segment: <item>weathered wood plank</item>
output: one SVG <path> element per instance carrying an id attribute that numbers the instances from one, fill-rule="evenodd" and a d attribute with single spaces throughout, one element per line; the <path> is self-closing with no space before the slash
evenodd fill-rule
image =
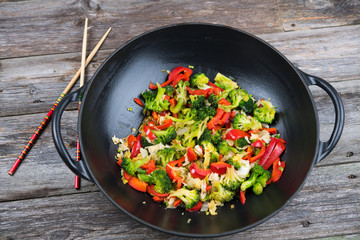
<path id="1" fill-rule="evenodd" d="M 330 27 L 347 25 L 358 24 L 360 21 L 360 3 L 356 0 L 342 0 L 338 1 L 332 0 L 315 1 L 311 0 L 278 0 L 278 3 L 282 18 L 283 25 L 285 31 Z"/>
<path id="2" fill-rule="evenodd" d="M 0 116 L 7 116 L 11 115 L 44 112 L 48 111 L 57 98 L 64 89 L 77 70 L 80 64 L 80 53 L 72 53 L 70 54 L 62 54 L 10 59 L 0 60 L 0 106 Z M 332 83 L 339 81 L 360 79 L 360 43 L 356 37 L 356 33 L 360 34 L 360 26 L 350 26 L 328 29 L 319 29 L 311 31 L 292 32 L 272 34 L 259 35 L 275 47 L 297 66 L 305 72 L 321 77 Z M 97 55 L 87 69 L 87 79 L 89 79 L 97 68 L 113 50 L 101 50 Z M 357 82 L 352 82 L 353 86 L 347 85 L 350 89 L 354 88 L 353 91 L 359 90 L 356 86 Z M 353 97 L 359 97 L 356 93 L 352 92 Z M 341 87 L 341 84 L 336 85 Z"/>
<path id="3" fill-rule="evenodd" d="M 283 54 L 296 66 L 307 73 L 321 77 L 331 82 L 336 81 L 352 79 L 359 79 L 360 62 L 358 59 L 360 55 L 360 25 L 349 26 L 311 30 L 289 32 L 283 33 L 258 35 L 268 42 Z"/>
<path id="4" fill-rule="evenodd" d="M 48 126 L 33 147 L 16 172 L 13 176 L 7 174 L 12 165 L 37 127 L 38 122 L 43 117 L 44 114 L 28 115 L 6 118 L 0 118 L 0 173 L 1 184 L 0 193 L 0 202 L 5 201 L 52 196 L 57 195 L 78 193 L 80 191 L 86 192 L 93 191 L 98 191 L 94 184 L 84 180 L 81 183 L 81 190 L 78 191 L 74 189 L 74 175 L 60 158 L 54 145 L 51 134 L 51 125 Z M 76 138 L 76 127 L 77 111 L 66 111 L 63 116 L 62 123 L 62 133 L 64 141 L 71 155 L 75 158 Z"/>
<path id="5" fill-rule="evenodd" d="M 282 28 L 276 1 L 270 1 L 254 0 L 250 5 L 247 0 L 237 1 L 192 1 L 188 0 L 179 2 L 175 0 L 169 1 L 133 1 L 129 0 L 123 1 L 108 1 L 84 0 L 76 1 L 72 0 L 62 1 L 37 0 L 29 2 L 6 1 L 0 4 L 0 31 L 1 35 L 0 42 L 0 58 L 5 58 L 25 56 L 72 52 L 81 52 L 82 30 L 85 17 L 89 17 L 88 47 L 92 49 L 109 26 L 113 28 L 109 38 L 104 45 L 104 49 L 111 49 L 116 48 L 121 44 L 139 34 L 155 28 L 170 24 L 185 22 L 205 22 L 223 24 L 244 29 L 253 33 L 280 32 Z"/>
<path id="6" fill-rule="evenodd" d="M 70 239 L 78 237 L 89 239 L 107 238 L 126 239 L 154 239 L 173 238 L 173 236 L 150 229 L 132 220 L 115 207 L 99 192 L 85 193 L 18 201 L 5 202 L 0 205 L 0 219 L 7 219 L 0 222 L 2 238 L 31 239 L 44 239 L 59 238 Z M 304 187 L 286 208 L 274 217 L 262 224 L 245 232 L 221 238 L 219 239 L 304 239 L 336 236 L 340 233 L 344 235 L 359 235 L 360 223 L 360 177 L 360 163 L 335 166 L 319 167 L 314 168 Z M 357 177 L 348 177 L 352 174 Z M 342 204 L 334 204 L 336 201 Z"/>

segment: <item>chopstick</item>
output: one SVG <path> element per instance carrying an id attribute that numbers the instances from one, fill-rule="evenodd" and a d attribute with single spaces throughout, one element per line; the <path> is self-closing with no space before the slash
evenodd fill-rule
<path id="1" fill-rule="evenodd" d="M 35 132 L 29 140 L 27 144 L 14 163 L 8 173 L 9 175 L 13 175 L 30 150 L 37 139 L 41 134 L 44 129 L 47 125 L 50 120 L 55 109 L 58 104 L 62 99 L 70 90 L 73 86 L 79 77 L 81 73 L 81 69 L 79 69 L 69 83 L 57 100 L 56 100 L 54 104 L 50 110 L 42 121 L 39 126 Z M 86 66 L 90 63 L 94 56 L 97 52 L 111 30 L 111 28 L 108 29 L 108 30 L 100 40 L 92 51 L 89 55 L 86 60 L 85 65 Z"/>
<path id="2" fill-rule="evenodd" d="M 81 65 L 80 84 L 80 88 L 84 85 L 85 79 L 85 62 L 87 43 L 87 32 L 88 22 L 88 18 L 86 18 L 85 21 L 84 31 L 83 38 L 82 52 Z M 76 161 L 80 161 L 81 157 L 80 147 L 79 138 L 78 132 L 77 133 L 76 155 Z M 75 189 L 80 189 L 80 178 L 79 176 L 75 174 L 75 186 L 74 184 Z M 80 111 L 81 103 L 81 97 L 79 97 L 78 109 L 78 113 Z"/>

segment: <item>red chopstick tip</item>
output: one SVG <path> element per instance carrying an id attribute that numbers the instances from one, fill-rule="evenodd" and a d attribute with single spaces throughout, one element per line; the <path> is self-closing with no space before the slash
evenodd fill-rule
<path id="1" fill-rule="evenodd" d="M 12 176 L 14 174 L 21 162 L 21 160 L 19 157 L 12 166 L 8 173 L 8 174 Z"/>

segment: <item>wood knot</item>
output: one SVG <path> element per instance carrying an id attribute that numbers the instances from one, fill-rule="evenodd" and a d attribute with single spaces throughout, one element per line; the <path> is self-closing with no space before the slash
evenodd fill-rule
<path id="1" fill-rule="evenodd" d="M 352 174 L 351 174 L 347 177 L 350 179 L 355 179 L 356 177 L 356 175 Z"/>
<path id="2" fill-rule="evenodd" d="M 301 221 L 301 223 L 303 227 L 309 227 L 310 223 L 311 224 L 308 220 L 303 220 L 305 221 Z"/>
<path id="3" fill-rule="evenodd" d="M 353 156 L 354 153 L 350 151 L 346 153 L 346 157 L 350 157 Z"/>

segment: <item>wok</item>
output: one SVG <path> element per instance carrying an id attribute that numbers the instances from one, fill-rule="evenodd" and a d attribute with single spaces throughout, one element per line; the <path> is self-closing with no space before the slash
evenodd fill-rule
<path id="1" fill-rule="evenodd" d="M 68 95 L 59 104 L 54 115 L 53 124 L 53 138 L 60 156 L 72 171 L 84 179 L 94 182 L 105 196 L 117 207 L 136 220 L 158 230 L 181 236 L 202 237 L 220 236 L 246 230 L 265 221 L 276 214 L 290 202 L 301 189 L 314 164 L 318 163 L 330 153 L 340 138 L 344 123 L 344 110 L 342 102 L 336 90 L 327 82 L 317 77 L 306 74 L 295 67 L 279 52 L 261 39 L 242 31 L 225 26 L 193 23 L 195 24 L 180 24 L 163 27 L 143 34 L 124 44 L 107 58 L 89 81 L 83 88 Z M 248 193 L 245 206 L 237 200 L 218 208 L 218 215 L 212 216 L 199 212 L 189 212 L 178 209 L 166 209 L 164 205 L 153 201 L 149 195 L 137 191 L 122 183 L 120 170 L 115 161 L 116 148 L 111 139 L 114 135 L 121 138 L 130 134 L 132 127 L 139 127 L 143 118 L 142 109 L 133 102 L 133 97 L 139 97 L 141 92 L 147 88 L 150 82 L 163 82 L 167 75 L 161 70 L 170 70 L 177 66 L 194 66 L 194 72 L 203 72 L 212 80 L 217 72 L 234 77 L 240 86 L 258 98 L 270 99 L 277 108 L 277 116 L 274 125 L 287 142 L 287 148 L 282 158 L 287 164 L 281 180 L 269 185 L 260 196 Z M 60 123 L 63 111 L 70 102 L 77 101 L 82 94 L 82 103 L 78 123 L 78 127 L 82 161 L 76 162 L 67 151 L 61 137 Z M 318 115 L 309 86 L 315 85 L 325 90 L 332 100 L 335 111 L 335 122 L 333 131 L 328 141 L 320 141 L 319 136 L 319 128 Z M 127 111 L 130 106 L 134 111 Z"/>

